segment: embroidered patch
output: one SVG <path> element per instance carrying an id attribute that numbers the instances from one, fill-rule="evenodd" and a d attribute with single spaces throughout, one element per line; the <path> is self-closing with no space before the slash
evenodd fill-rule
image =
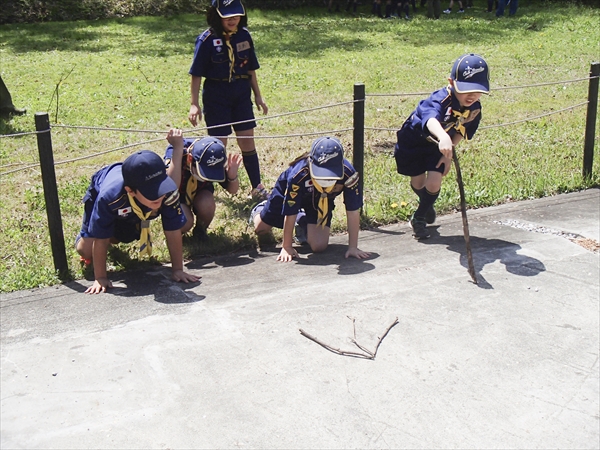
<path id="1" fill-rule="evenodd" d="M 307 179 L 305 183 L 305 187 L 313 187 L 314 185 L 312 179 Z"/>
<path id="2" fill-rule="evenodd" d="M 344 186 L 351 189 L 355 187 L 358 183 L 360 177 L 358 172 L 356 172 L 345 181 Z"/>
<path id="3" fill-rule="evenodd" d="M 177 203 L 179 199 L 179 191 L 175 190 L 167 197 L 165 199 L 163 203 L 167 206 L 171 206 Z"/>
<path id="4" fill-rule="evenodd" d="M 118 215 L 121 216 L 126 216 L 132 212 L 132 207 L 127 207 L 118 210 Z"/>
<path id="5" fill-rule="evenodd" d="M 223 44 L 223 43 L 222 39 L 214 39 L 213 42 L 213 46 L 218 47 L 222 46 Z"/>
<path id="6" fill-rule="evenodd" d="M 250 45 L 248 41 L 244 41 L 236 44 L 236 48 L 237 52 L 239 52 L 250 49 Z"/>

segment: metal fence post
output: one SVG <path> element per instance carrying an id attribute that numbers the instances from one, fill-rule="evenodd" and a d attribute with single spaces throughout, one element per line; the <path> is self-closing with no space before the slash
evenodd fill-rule
<path id="1" fill-rule="evenodd" d="M 58 193 L 55 173 L 49 119 L 48 113 L 35 113 L 35 120 L 36 129 L 38 132 L 37 139 L 41 171 L 51 244 L 55 269 L 58 273 L 59 278 L 63 280 L 67 279 L 69 273 L 67 261 Z"/>
<path id="2" fill-rule="evenodd" d="M 597 115 L 598 101 L 599 86 L 600 66 L 600 62 L 593 62 L 590 67 L 590 76 L 588 94 L 588 102 L 585 133 L 583 163 L 583 175 L 584 179 L 591 177 L 592 173 L 594 144 L 595 140 L 595 128 Z"/>
<path id="3" fill-rule="evenodd" d="M 365 91 L 365 87 L 364 83 L 356 83 L 354 86 L 353 131 L 353 166 L 360 175 L 359 182 L 359 188 L 361 192 L 363 192 L 364 180 L 364 131 Z"/>

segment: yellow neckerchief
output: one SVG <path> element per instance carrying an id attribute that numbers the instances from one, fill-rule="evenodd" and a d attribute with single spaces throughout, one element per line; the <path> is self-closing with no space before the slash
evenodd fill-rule
<path id="1" fill-rule="evenodd" d="M 467 141 L 468 141 L 466 130 L 463 124 L 467 118 L 468 118 L 471 111 L 467 110 L 463 112 L 452 110 L 452 111 L 453 116 L 457 118 L 457 120 L 453 127 L 462 135 L 466 142 Z"/>
<path id="2" fill-rule="evenodd" d="M 228 49 L 228 54 L 230 62 L 229 81 L 230 83 L 232 79 L 235 66 L 235 61 L 234 52 L 232 46 L 230 42 L 231 36 L 233 36 L 237 31 L 237 27 L 236 29 L 230 32 L 228 32 L 224 31 L 223 36 L 224 34 L 225 43 Z"/>
<path id="3" fill-rule="evenodd" d="M 193 201 L 196 194 L 197 189 L 198 185 L 198 181 L 193 175 L 192 169 L 193 159 L 191 152 L 195 143 L 201 139 L 197 139 L 190 144 L 187 149 L 187 154 L 183 156 L 187 156 L 186 165 L 186 169 L 190 171 L 190 176 L 188 179 L 186 186 L 185 198 L 184 201 L 187 206 L 193 207 Z"/>
<path id="4" fill-rule="evenodd" d="M 153 210 L 151 210 L 145 215 L 137 204 L 134 197 L 131 193 L 128 193 L 129 200 L 133 211 L 137 217 L 141 219 L 141 222 L 139 255 L 142 256 L 146 254 L 151 257 L 152 251 L 152 243 L 150 234 L 149 230 L 150 222 L 148 219 Z"/>
<path id="5" fill-rule="evenodd" d="M 327 220 L 328 206 L 328 194 L 332 192 L 336 185 L 336 183 L 329 187 L 325 188 L 321 187 L 318 183 L 316 179 L 312 178 L 313 185 L 320 194 L 320 196 L 317 208 L 318 214 L 317 222 L 317 226 L 321 225 L 323 229 L 326 224 Z"/>

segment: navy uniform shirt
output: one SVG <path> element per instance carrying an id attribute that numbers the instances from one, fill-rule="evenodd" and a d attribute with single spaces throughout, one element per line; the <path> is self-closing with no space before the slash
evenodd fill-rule
<path id="1" fill-rule="evenodd" d="M 306 211 L 312 209 L 316 211 L 319 200 L 321 194 L 314 188 L 308 166 L 308 161 L 306 157 L 290 167 L 280 175 L 271 194 L 270 200 L 271 206 L 270 210 L 274 212 L 281 205 L 280 213 L 285 216 L 298 214 L 301 207 Z M 328 196 L 331 205 L 333 199 L 343 193 L 345 206 L 347 211 L 354 211 L 360 209 L 363 203 L 362 193 L 358 186 L 358 175 L 349 161 L 344 159 L 344 178 L 337 181 L 333 191 Z"/>
<path id="2" fill-rule="evenodd" d="M 92 178 L 92 182 L 84 198 L 84 202 L 95 199 L 90 218 L 86 237 L 91 237 L 99 239 L 106 239 L 115 236 L 115 229 L 120 223 L 136 225 L 142 222 L 133 211 L 127 193 L 124 188 L 123 178 L 121 170 L 123 163 L 117 163 L 99 170 Z M 181 229 L 186 222 L 186 218 L 180 207 L 178 196 L 171 196 L 167 195 L 158 211 L 150 216 L 149 220 L 156 219 L 160 214 L 161 218 L 164 231 L 172 231 Z M 137 205 L 146 213 L 151 210 L 136 200 Z"/>
<path id="3" fill-rule="evenodd" d="M 187 163 L 188 153 L 188 148 L 197 140 L 194 138 L 184 138 L 184 153 L 182 159 L 182 165 L 181 180 L 179 188 L 180 200 L 182 199 L 190 207 L 194 206 L 188 200 L 186 194 L 186 190 L 188 182 L 192 176 L 192 174 Z M 203 189 L 207 189 L 214 193 L 214 187 L 213 182 L 197 180 L 197 188 L 196 193 Z M 166 166 L 169 167 L 171 163 L 173 152 L 173 148 L 170 144 L 166 149 L 164 158 Z M 224 189 L 227 189 L 229 183 L 227 179 L 223 182 L 219 183 Z"/>
<path id="4" fill-rule="evenodd" d="M 230 74 L 230 61 L 227 47 L 223 36 L 218 36 L 212 29 L 208 29 L 197 38 L 194 58 L 189 73 L 194 76 L 223 81 L 228 81 Z M 245 28 L 240 28 L 236 33 L 231 36 L 230 40 L 234 53 L 234 64 L 233 77 L 247 76 L 248 71 L 256 70 L 260 67 L 256 56 L 253 42 L 249 31 Z"/>
<path id="5" fill-rule="evenodd" d="M 463 109 L 454 95 L 452 87 L 446 87 L 432 93 L 427 99 L 422 100 L 397 133 L 398 146 L 405 149 L 428 146 L 438 146 L 436 139 L 429 131 L 426 125 L 429 119 L 436 118 L 451 138 L 457 133 L 461 134 L 468 140 L 473 137 L 479 125 L 481 118 L 481 103 L 478 101 Z M 458 113 L 467 116 L 461 118 Z"/>

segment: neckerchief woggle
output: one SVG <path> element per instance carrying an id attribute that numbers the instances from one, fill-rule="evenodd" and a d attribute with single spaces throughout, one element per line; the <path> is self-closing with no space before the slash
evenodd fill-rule
<path id="1" fill-rule="evenodd" d="M 152 251 L 152 243 L 150 234 L 149 230 L 150 222 L 149 217 L 152 212 L 152 209 L 146 214 L 143 213 L 141 209 L 137 204 L 133 195 L 129 193 L 127 193 L 133 211 L 137 217 L 141 219 L 140 230 L 140 238 L 139 255 L 142 256 L 146 254 L 151 257 Z"/>

